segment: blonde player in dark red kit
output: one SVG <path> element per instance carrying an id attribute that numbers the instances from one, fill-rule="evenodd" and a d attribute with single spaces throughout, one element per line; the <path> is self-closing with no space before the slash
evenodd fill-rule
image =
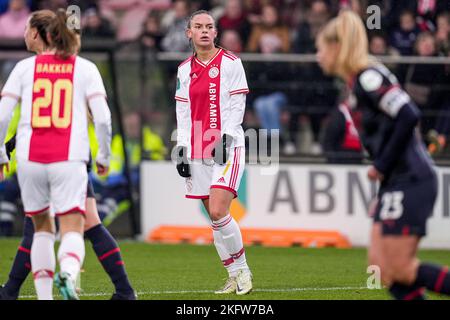
<path id="1" fill-rule="evenodd" d="M 54 16 L 45 31 L 46 46 L 40 54 L 19 62 L 10 75 L 2 91 L 2 99 L 0 103 L 0 142 L 3 144 L 10 116 L 17 102 L 21 99 L 21 116 L 17 133 L 17 150 L 18 176 L 25 213 L 32 217 L 35 230 L 31 252 L 31 262 L 36 291 L 39 299 L 52 300 L 53 275 L 56 263 L 54 253 L 55 230 L 54 221 L 49 212 L 50 202 L 60 222 L 61 243 L 58 253 L 60 272 L 55 275 L 55 281 L 65 299 L 79 299 L 75 290 L 75 282 L 85 255 L 83 235 L 87 179 L 86 164 L 89 159 L 89 145 L 87 129 L 87 103 L 93 116 L 100 150 L 96 161 L 100 168 L 99 173 L 106 173 L 109 166 L 111 134 L 111 116 L 105 98 L 106 94 L 100 74 L 94 64 L 82 58 L 75 56 L 79 48 L 79 38 L 75 31 L 67 27 L 67 17 L 65 11 L 61 10 Z M 8 161 L 3 147 L 0 151 L 0 178 Z M 28 48 L 32 39 L 31 28 L 28 22 L 24 37 Z"/>
<path id="2" fill-rule="evenodd" d="M 186 33 L 194 48 L 194 54 L 180 65 L 178 69 L 176 94 L 177 132 L 177 146 L 175 152 L 177 159 L 177 169 L 180 175 L 186 178 L 186 198 L 201 199 L 211 219 L 215 246 L 221 259 L 229 274 L 227 281 L 217 294 L 235 293 L 241 295 L 249 293 L 252 289 L 252 275 L 247 264 L 240 228 L 229 212 L 232 200 L 236 197 L 245 164 L 245 148 L 244 133 L 241 125 L 245 109 L 246 94 L 249 92 L 244 69 L 241 60 L 229 51 L 216 47 L 214 43 L 217 36 L 215 21 L 207 11 L 200 10 L 194 13 L 189 20 Z"/>

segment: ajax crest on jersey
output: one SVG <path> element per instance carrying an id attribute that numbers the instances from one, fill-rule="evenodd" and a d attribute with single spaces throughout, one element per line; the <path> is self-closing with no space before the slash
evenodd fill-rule
<path id="1" fill-rule="evenodd" d="M 219 69 L 216 67 L 212 67 L 209 71 L 209 77 L 212 78 L 216 78 L 219 74 Z"/>

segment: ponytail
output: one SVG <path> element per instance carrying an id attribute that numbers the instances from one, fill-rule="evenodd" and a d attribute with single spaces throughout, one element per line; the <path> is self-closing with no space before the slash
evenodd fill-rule
<path id="1" fill-rule="evenodd" d="M 344 10 L 335 18 L 330 21 L 318 35 L 318 40 L 327 44 L 336 43 L 340 45 L 340 50 L 336 60 L 334 73 L 341 76 L 345 76 L 354 74 L 365 68 L 371 63 L 371 59 L 369 58 L 367 34 L 362 19 L 355 13 L 349 10 Z"/>
<path id="2" fill-rule="evenodd" d="M 68 59 L 71 55 L 77 54 L 80 46 L 80 42 L 79 38 L 78 33 L 74 30 L 69 29 L 67 25 L 67 18 L 66 12 L 62 9 L 58 9 L 55 16 L 50 23 L 47 29 L 47 38 L 53 48 L 56 49 L 56 55 L 64 60 Z"/>

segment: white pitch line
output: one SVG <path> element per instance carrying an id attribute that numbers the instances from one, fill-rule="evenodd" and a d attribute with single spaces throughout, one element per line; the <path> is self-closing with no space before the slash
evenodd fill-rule
<path id="1" fill-rule="evenodd" d="M 371 290 L 366 287 L 331 287 L 319 288 L 308 287 L 304 288 L 288 288 L 284 289 L 280 288 L 266 289 L 254 289 L 253 292 L 268 292 L 272 293 L 283 292 L 291 292 L 314 291 L 333 291 L 356 290 Z M 153 295 L 176 294 L 196 294 L 207 293 L 212 294 L 215 292 L 212 290 L 190 290 L 172 291 L 157 291 L 139 292 L 137 293 L 138 297 L 144 295 Z M 83 297 L 90 297 L 111 296 L 111 293 L 83 293 L 78 296 Z M 23 295 L 19 298 L 25 299 L 29 299 L 36 298 L 36 295 Z"/>

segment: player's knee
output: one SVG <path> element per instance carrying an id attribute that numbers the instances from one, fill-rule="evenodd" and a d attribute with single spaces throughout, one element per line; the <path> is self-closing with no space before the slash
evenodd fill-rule
<path id="1" fill-rule="evenodd" d="M 409 259 L 404 261 L 399 261 L 393 264 L 392 268 L 392 272 L 394 280 L 397 282 L 407 285 L 413 283 L 416 277 L 416 270 L 414 260 Z"/>
<path id="2" fill-rule="evenodd" d="M 211 207 L 210 208 L 209 214 L 212 221 L 217 221 L 223 218 L 227 215 L 227 211 L 221 210 L 219 208 L 215 208 Z"/>

